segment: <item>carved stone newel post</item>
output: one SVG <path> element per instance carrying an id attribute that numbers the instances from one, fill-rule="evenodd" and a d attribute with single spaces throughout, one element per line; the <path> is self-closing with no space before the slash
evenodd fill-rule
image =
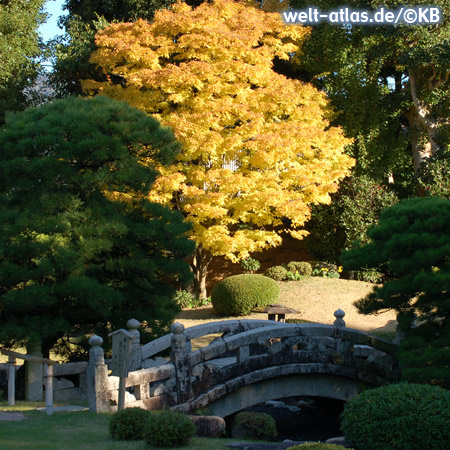
<path id="1" fill-rule="evenodd" d="M 87 369 L 87 386 L 89 410 L 95 412 L 109 412 L 110 408 L 109 403 L 108 380 L 108 371 L 107 366 L 104 361 L 104 353 L 101 347 L 103 340 L 100 336 L 94 335 L 89 339 L 89 343 L 92 347 L 89 352 L 89 361 Z"/>
<path id="2" fill-rule="evenodd" d="M 181 404 L 187 402 L 190 397 L 191 360 L 190 359 L 190 348 L 187 344 L 187 338 L 184 333 L 185 327 L 180 323 L 175 323 L 171 325 L 170 330 L 173 334 L 172 338 L 171 347 L 172 349 L 170 358 L 175 367 L 176 372 L 177 404 Z"/>

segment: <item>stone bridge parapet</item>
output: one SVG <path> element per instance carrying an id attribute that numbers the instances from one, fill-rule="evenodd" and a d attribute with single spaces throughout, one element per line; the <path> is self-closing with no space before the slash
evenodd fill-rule
<path id="1" fill-rule="evenodd" d="M 396 357 L 397 345 L 391 342 L 345 326 L 343 311 L 339 310 L 335 313 L 336 319 L 334 325 L 303 323 L 290 324 L 265 320 L 236 320 L 215 322 L 186 329 L 179 323 L 172 324 L 172 333 L 140 347 L 141 367 L 129 373 L 126 383 L 128 390 L 125 407 L 138 406 L 150 409 L 159 409 L 167 407 L 189 413 L 208 407 L 215 413 L 224 416 L 261 401 L 297 395 L 319 395 L 346 400 L 368 386 L 378 386 L 399 378 L 400 372 Z M 109 411 L 118 408 L 113 405 L 118 386 L 117 377 L 107 377 L 107 394 L 103 389 L 104 402 L 96 402 L 103 405 L 109 401 Z M 221 334 L 211 344 L 196 351 L 191 350 L 190 340 L 210 334 Z M 156 354 L 171 348 L 170 359 L 155 358 Z"/>

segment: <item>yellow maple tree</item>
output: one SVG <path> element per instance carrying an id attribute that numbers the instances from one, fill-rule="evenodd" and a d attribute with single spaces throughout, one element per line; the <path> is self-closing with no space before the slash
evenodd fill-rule
<path id="1" fill-rule="evenodd" d="M 329 193 L 336 191 L 340 179 L 347 175 L 354 161 L 343 152 L 349 141 L 340 128 L 330 126 L 331 110 L 325 94 L 310 85 L 286 77 L 272 70 L 274 58 L 287 60 L 301 53 L 301 46 L 310 31 L 306 27 L 285 25 L 278 13 L 269 13 L 240 2 L 217 0 L 201 5 L 194 9 L 183 3 L 174 4 L 171 9 L 157 12 L 152 23 L 141 20 L 131 23 L 114 24 L 99 33 L 96 38 L 97 49 L 90 59 L 105 71 L 105 81 L 84 80 L 84 89 L 88 92 L 101 94 L 124 100 L 159 119 L 163 124 L 172 128 L 183 147 L 174 165 L 161 168 L 151 196 L 152 200 L 170 204 L 181 211 L 193 226 L 192 237 L 198 245 L 193 264 L 195 289 L 200 296 L 206 295 L 205 287 L 207 268 L 212 255 L 223 255 L 235 262 L 267 247 L 280 245 L 282 232 L 288 232 L 298 239 L 306 234 L 301 228 L 310 215 L 309 204 L 329 201 Z"/>

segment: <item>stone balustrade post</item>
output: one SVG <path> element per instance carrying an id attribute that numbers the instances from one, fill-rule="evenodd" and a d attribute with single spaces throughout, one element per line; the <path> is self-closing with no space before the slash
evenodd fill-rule
<path id="1" fill-rule="evenodd" d="M 140 342 L 140 331 L 139 333 L 140 322 L 135 319 L 131 319 L 127 321 L 127 326 L 128 330 L 133 337 L 131 344 L 130 356 L 129 365 L 129 372 L 141 369 L 142 365 L 142 352 Z"/>
<path id="2" fill-rule="evenodd" d="M 180 323 L 175 323 L 171 325 L 170 330 L 173 334 L 171 344 L 171 353 L 170 358 L 175 367 L 176 375 L 177 404 L 181 404 L 187 402 L 190 397 L 191 366 L 190 349 L 187 343 L 187 338 L 184 333 L 185 327 Z"/>
<path id="3" fill-rule="evenodd" d="M 334 326 L 336 329 L 336 363 L 341 364 L 344 362 L 344 355 L 351 351 L 351 345 L 349 342 L 342 340 L 339 336 L 338 330 L 345 328 L 345 322 L 343 318 L 345 315 L 345 311 L 339 309 L 334 312 L 335 319 Z"/>
<path id="4" fill-rule="evenodd" d="M 31 401 L 42 401 L 44 393 L 43 386 L 44 384 L 43 367 L 42 363 L 34 361 L 25 361 L 25 374 L 26 380 L 25 384 L 26 388 L 26 400 Z M 27 354 L 32 356 L 43 357 L 41 350 L 41 342 L 38 340 L 34 341 L 30 341 L 27 345 Z"/>
<path id="5" fill-rule="evenodd" d="M 103 340 L 100 336 L 94 335 L 89 339 L 89 343 L 92 347 L 89 352 L 89 362 L 87 368 L 87 386 L 89 410 L 95 412 L 110 412 L 108 384 L 108 369 L 104 359 L 104 353 L 101 347 Z"/>

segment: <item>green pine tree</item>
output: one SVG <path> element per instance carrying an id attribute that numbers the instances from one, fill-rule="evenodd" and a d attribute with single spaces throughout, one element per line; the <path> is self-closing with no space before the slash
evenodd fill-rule
<path id="1" fill-rule="evenodd" d="M 450 200 L 439 197 L 424 197 L 405 200 L 382 212 L 378 225 L 368 231 L 369 243 L 359 245 L 343 254 L 342 259 L 345 269 L 352 269 L 383 267 L 390 278 L 381 286 L 376 286 L 366 298 L 357 301 L 355 305 L 362 314 L 371 314 L 386 310 L 394 310 L 398 312 L 399 323 L 404 329 L 407 338 L 401 348 L 400 355 L 404 377 L 412 381 L 427 382 L 450 387 Z"/>
<path id="2" fill-rule="evenodd" d="M 125 325 L 126 321 L 133 317 L 146 322 L 149 337 L 154 337 L 167 329 L 178 309 L 172 298 L 174 284 L 190 281 L 189 265 L 183 260 L 193 252 L 193 244 L 185 235 L 188 228 L 181 215 L 145 200 L 157 173 L 143 164 L 151 159 L 169 163 L 180 147 L 171 131 L 143 113 L 123 103 L 104 97 L 91 99 L 68 98 L 9 116 L 5 125 L 0 131 L 0 340 L 6 343 L 25 343 L 40 340 L 45 355 L 57 342 L 60 346 L 69 333 L 102 333 Z"/>

